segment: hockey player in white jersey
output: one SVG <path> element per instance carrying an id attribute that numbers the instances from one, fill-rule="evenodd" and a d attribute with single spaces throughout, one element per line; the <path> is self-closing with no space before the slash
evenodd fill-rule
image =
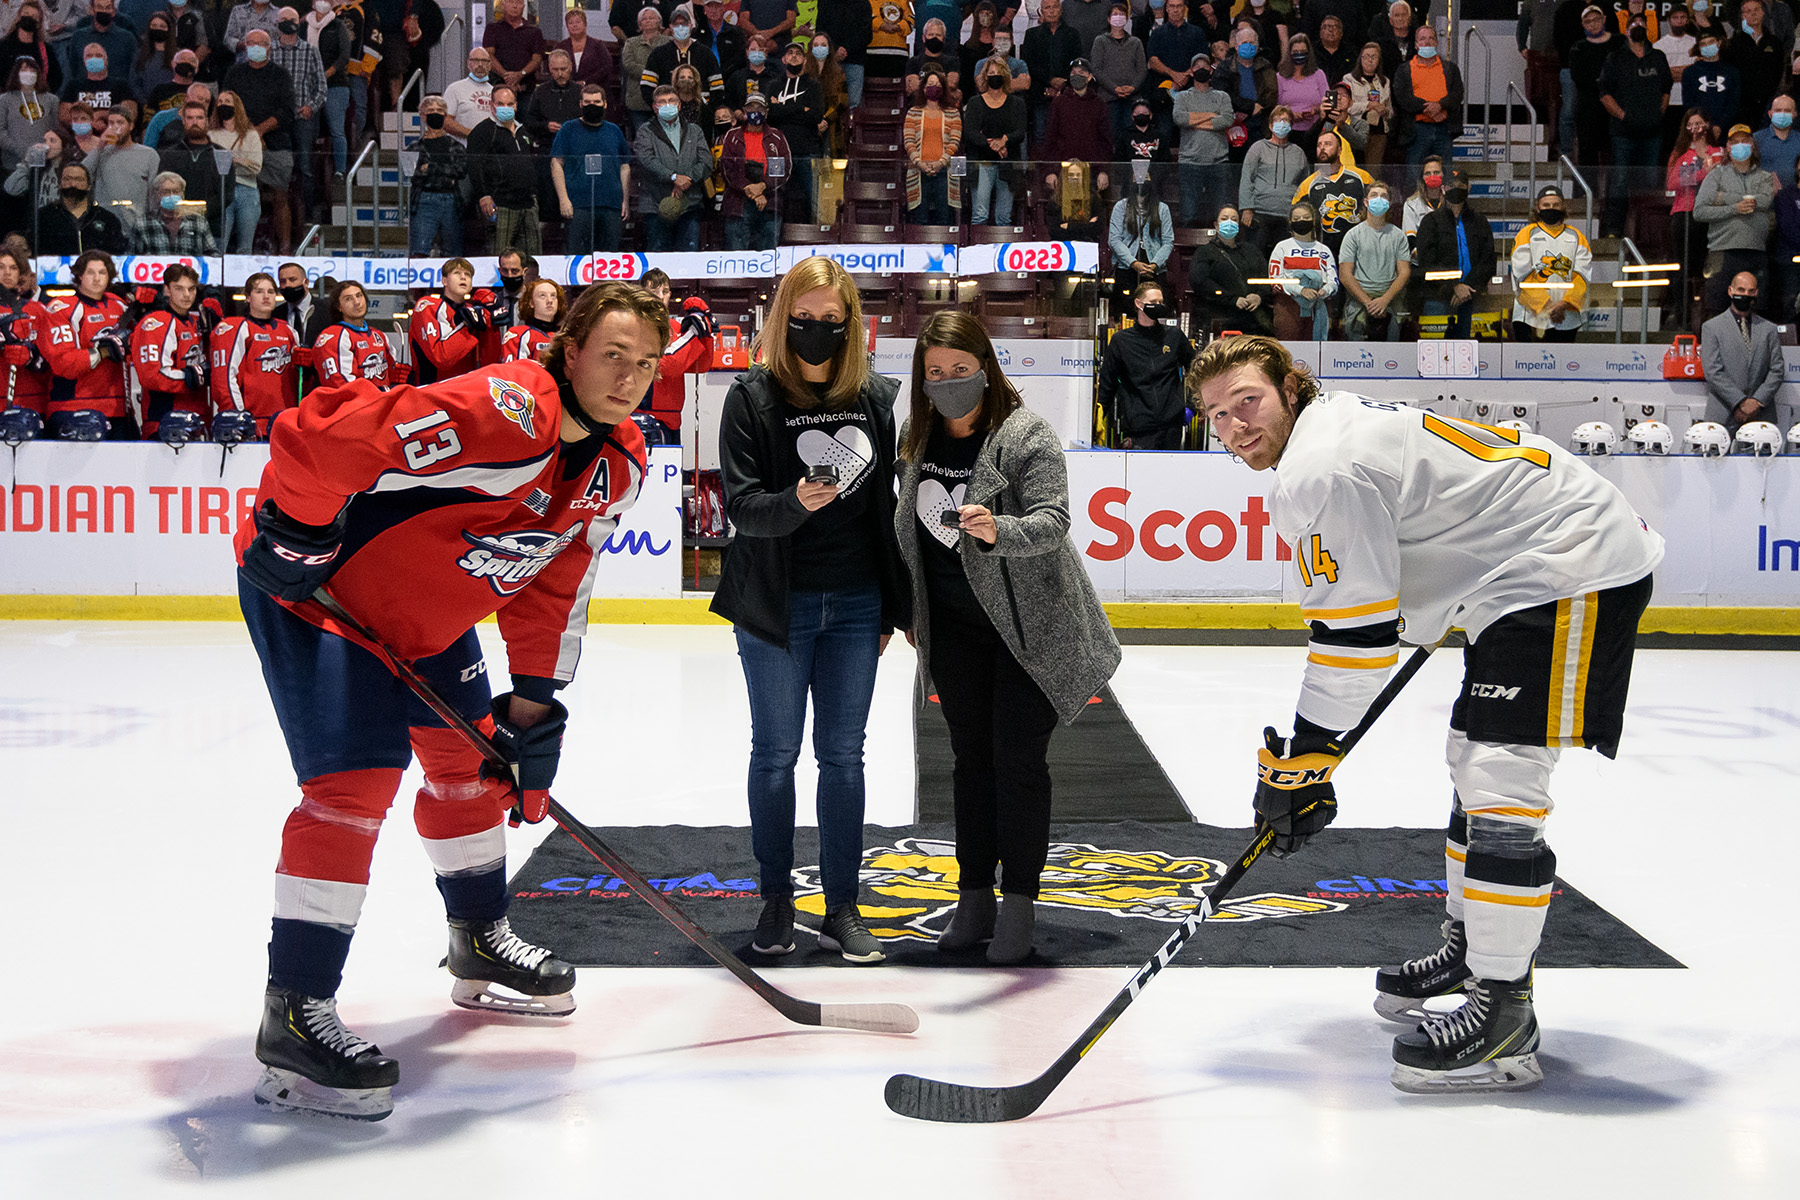
<path id="1" fill-rule="evenodd" d="M 1544 839 L 1551 771 L 1564 747 L 1585 747 L 1616 756 L 1637 628 L 1664 545 L 1614 487 L 1573 455 L 1535 435 L 1438 417 L 1426 411 L 1340 392 L 1321 394 L 1315 380 L 1273 338 L 1234 337 L 1214 341 L 1195 360 L 1189 380 L 1217 439 L 1253 469 L 1278 471 L 1272 509 L 1277 531 L 1293 549 L 1312 635 L 1291 738 L 1266 728 L 1255 810 L 1276 830 L 1275 853 L 1292 853 L 1332 821 L 1337 808 L 1329 776 L 1339 756 L 1336 739 L 1357 723 L 1398 659 L 1399 642 L 1433 645 L 1454 627 L 1466 631 L 1465 676 L 1451 715 L 1447 757 L 1454 791 L 1446 844 L 1447 911 L 1442 948 L 1377 974 L 1377 1012 L 1417 1027 L 1395 1039 L 1393 1083 L 1406 1092 L 1514 1090 L 1541 1082 L 1531 971 L 1553 887 L 1555 858 Z M 1429 1012 L 1424 1001 L 1462 991 L 1467 999 L 1449 1014 Z M 1325 781 L 1293 789 L 1279 785 L 1304 774 L 1301 767 L 1324 769 Z M 1301 819 L 1293 815 L 1316 799 L 1324 801 Z"/>

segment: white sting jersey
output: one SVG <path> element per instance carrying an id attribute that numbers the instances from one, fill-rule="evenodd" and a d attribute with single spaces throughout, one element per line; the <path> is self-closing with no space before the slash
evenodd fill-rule
<path id="1" fill-rule="evenodd" d="M 1635 581 L 1650 572 L 1663 558 L 1664 541 L 1637 516 L 1618 489 L 1577 458 L 1544 438 L 1443 417 L 1418 409 L 1335 391 L 1321 396 L 1300 413 L 1278 465 L 1273 503 L 1275 528 L 1293 549 L 1304 589 L 1301 611 L 1313 630 L 1298 715 L 1327 729 L 1343 731 L 1356 723 L 1398 659 L 1398 643 L 1431 644 L 1458 626 L 1474 641 L 1496 619 L 1509 612 Z"/>

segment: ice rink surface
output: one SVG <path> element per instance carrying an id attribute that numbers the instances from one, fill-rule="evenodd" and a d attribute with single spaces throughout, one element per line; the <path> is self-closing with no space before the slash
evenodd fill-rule
<path id="1" fill-rule="evenodd" d="M 721 970 L 583 970 L 570 1020 L 483 1017 L 450 1006 L 442 910 L 410 819 L 411 773 L 382 840 L 340 1003 L 348 1022 L 401 1060 L 394 1116 L 374 1126 L 270 1115 L 250 1101 L 278 830 L 298 794 L 244 629 L 227 624 L 0 623 L 0 761 L 4 761 L 5 869 L 0 878 L 11 964 L 0 987 L 0 1196 L 441 1197 L 1075 1196 L 1101 1187 L 1138 1196 L 1800 1196 L 1796 821 L 1800 818 L 1800 658 L 1790 653 L 1640 651 L 1621 760 L 1571 751 L 1557 771 L 1550 835 L 1563 877 L 1688 966 L 1685 970 L 1553 970 L 1537 979 L 1546 1083 L 1536 1092 L 1492 1099 L 1405 1097 L 1387 1083 L 1392 1026 L 1373 1015 L 1368 970 L 1166 970 L 1032 1120 L 1000 1126 L 937 1126 L 890 1114 L 882 1083 L 898 1070 L 977 1085 L 1020 1083 L 1044 1069 L 1126 980 L 1126 969 L 782 971 L 776 982 L 812 1001 L 904 1000 L 921 1014 L 916 1036 L 880 1036 L 791 1026 Z M 590 631 L 556 795 L 594 825 L 743 823 L 748 724 L 743 682 L 728 629 L 597 627 Z M 1259 727 L 1289 720 L 1304 652 L 1282 648 L 1128 647 L 1114 690 L 1200 821 L 1245 825 Z M 1461 662 L 1447 653 L 1432 661 L 1338 775 L 1342 825 L 1438 825 L 1448 808 L 1442 737 Z M 912 818 L 911 651 L 897 641 L 882 663 L 868 753 L 870 823 L 903 824 Z M 515 867 L 548 826 L 510 834 Z M 489 626 L 490 662 L 505 661 Z M 1185 953 L 1205 956 L 1204 929 Z"/>

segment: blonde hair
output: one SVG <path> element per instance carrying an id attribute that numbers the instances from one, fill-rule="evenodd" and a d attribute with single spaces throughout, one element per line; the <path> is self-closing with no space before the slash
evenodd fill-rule
<path id="1" fill-rule="evenodd" d="M 787 346 L 788 322 L 800 297 L 819 288 L 833 288 L 843 308 L 847 326 L 845 341 L 827 365 L 829 383 L 821 404 L 831 411 L 852 407 L 871 374 L 869 357 L 864 346 L 864 325 L 859 293 L 847 270 L 832 258 L 816 255 L 801 260 L 781 279 L 755 343 L 756 356 L 785 391 L 788 402 L 803 409 L 815 406 L 815 392 L 803 375 L 799 358 Z"/>
<path id="2" fill-rule="evenodd" d="M 1196 354 L 1187 372 L 1187 387 L 1190 395 L 1199 401 L 1203 383 L 1246 366 L 1256 367 L 1276 387 L 1284 391 L 1290 382 L 1294 385 L 1296 413 L 1319 396 L 1319 385 L 1308 369 L 1294 359 L 1282 342 L 1275 338 L 1261 335 L 1233 335 L 1213 340 Z"/>

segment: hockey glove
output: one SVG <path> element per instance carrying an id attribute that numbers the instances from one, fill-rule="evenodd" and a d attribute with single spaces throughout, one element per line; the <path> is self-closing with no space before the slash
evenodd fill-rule
<path id="1" fill-rule="evenodd" d="M 347 508 L 328 526 L 304 525 L 285 515 L 271 499 L 254 514 L 258 535 L 244 552 L 240 573 L 254 586 L 279 600 L 298 602 L 309 598 L 329 580 L 339 565 L 339 555 L 347 514 Z"/>
<path id="2" fill-rule="evenodd" d="M 1276 834 L 1272 851 L 1278 859 L 1295 853 L 1336 818 L 1337 804 L 1330 778 L 1341 757 L 1334 734 L 1299 721 L 1293 738 L 1282 738 L 1273 727 L 1264 727 L 1265 747 L 1258 753 L 1259 780 L 1254 801 L 1257 818 L 1268 822 Z"/>
<path id="3" fill-rule="evenodd" d="M 32 355 L 29 347 L 22 344 L 7 344 L 0 351 L 0 362 L 10 366 L 24 366 L 30 363 Z"/>
<path id="4" fill-rule="evenodd" d="M 93 349 L 99 361 L 108 361 L 116 363 L 123 363 L 126 357 L 123 339 L 115 332 L 109 331 L 96 335 L 93 344 Z"/>
<path id="5" fill-rule="evenodd" d="M 512 788 L 514 797 L 508 822 L 516 827 L 521 821 L 534 824 L 542 821 L 548 813 L 549 791 L 558 767 L 563 735 L 568 715 L 566 708 L 555 700 L 549 701 L 549 711 L 536 724 L 521 727 L 510 720 L 513 694 L 509 692 L 494 698 L 492 708 L 495 730 L 492 740 L 511 765 L 510 777 L 492 763 L 484 763 L 481 773 L 484 778 L 500 779 Z"/>
<path id="6" fill-rule="evenodd" d="M 137 305 L 145 309 L 152 307 L 159 298 L 159 293 L 155 288 L 146 286 L 138 286 L 132 294 L 132 301 Z"/>
<path id="7" fill-rule="evenodd" d="M 705 301 L 697 296 L 685 300 L 682 307 L 681 325 L 684 331 L 690 330 L 699 338 L 711 337 L 715 331 L 710 311 Z"/>
<path id="8" fill-rule="evenodd" d="M 314 365 L 315 353 L 311 347 L 295 346 L 291 353 L 291 360 L 297 366 L 310 370 Z"/>

